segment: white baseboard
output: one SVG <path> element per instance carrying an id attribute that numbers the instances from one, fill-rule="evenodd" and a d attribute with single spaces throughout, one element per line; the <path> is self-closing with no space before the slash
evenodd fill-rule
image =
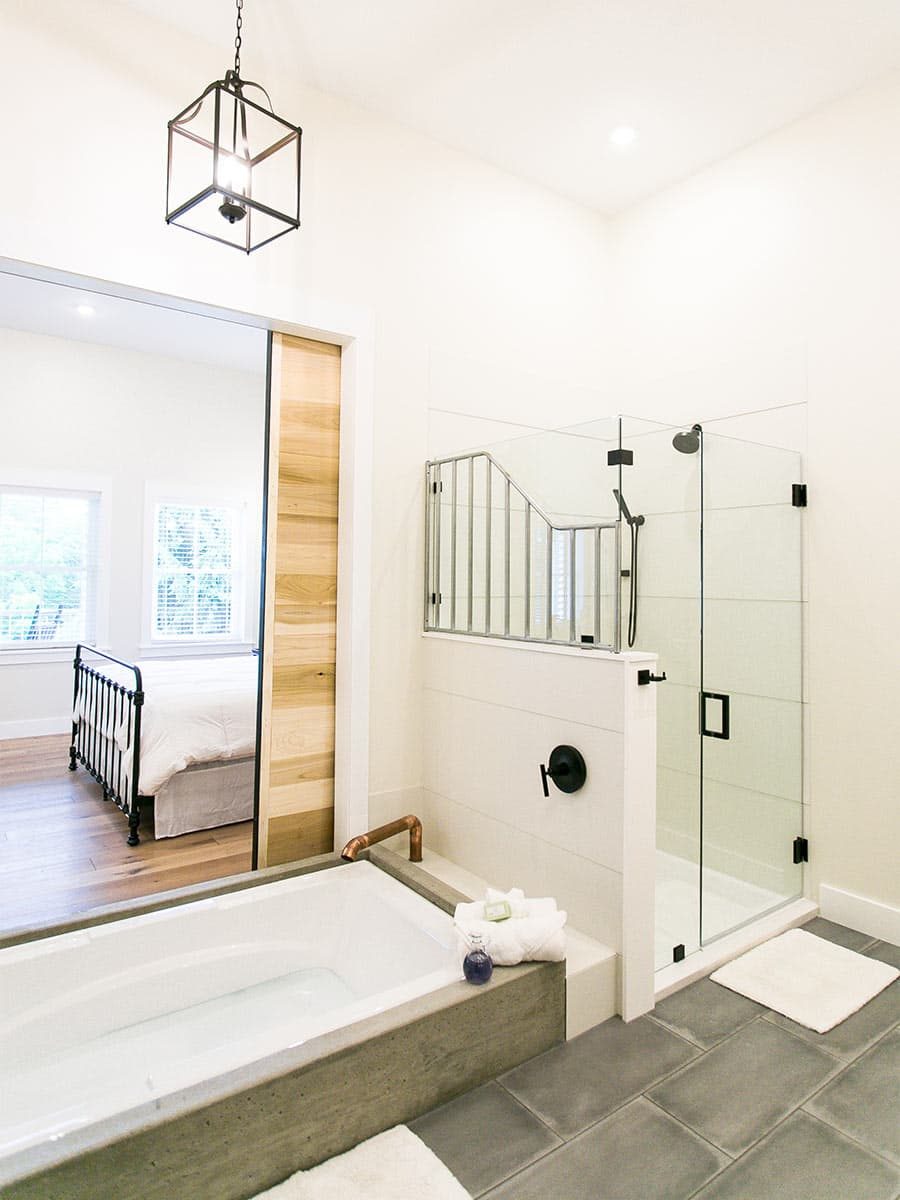
<path id="1" fill-rule="evenodd" d="M 71 717 L 43 718 L 0 722 L 0 740 L 9 740 L 69 733 L 71 729 Z"/>
<path id="2" fill-rule="evenodd" d="M 823 884 L 819 887 L 819 908 L 822 917 L 894 944 L 900 944 L 900 909 L 873 899 Z"/>

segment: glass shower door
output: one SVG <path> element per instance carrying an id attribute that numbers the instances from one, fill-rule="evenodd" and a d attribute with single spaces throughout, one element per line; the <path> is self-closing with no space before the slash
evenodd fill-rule
<path id="1" fill-rule="evenodd" d="M 629 453 L 617 479 L 607 486 L 619 489 L 636 528 L 626 522 L 622 529 L 621 594 L 622 650 L 627 650 L 629 624 L 635 633 L 633 650 L 656 653 L 667 680 L 656 687 L 657 723 L 657 820 L 655 965 L 658 970 L 700 949 L 701 789 L 701 749 L 697 721 L 697 701 L 700 684 L 700 584 L 701 580 L 700 515 L 701 478 L 699 442 L 675 442 L 685 432 L 679 427 L 625 416 L 621 418 L 621 447 Z M 637 555 L 630 554 L 633 536 L 637 537 Z"/>
<path id="2" fill-rule="evenodd" d="M 700 703 L 701 786 L 701 942 L 706 943 L 802 894 L 801 846 L 794 843 L 803 833 L 802 782 L 802 645 L 801 510 L 792 505 L 792 485 L 802 480 L 800 457 L 796 452 L 705 432 L 702 437 L 702 643 Z"/>

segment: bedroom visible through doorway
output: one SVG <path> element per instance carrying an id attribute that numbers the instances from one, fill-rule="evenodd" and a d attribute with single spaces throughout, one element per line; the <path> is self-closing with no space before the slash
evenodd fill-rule
<path id="1" fill-rule="evenodd" d="M 251 866 L 258 686 L 267 347 L 266 330 L 4 273 L 0 277 L 0 358 L 4 374 L 4 437 L 0 453 L 0 918 L 3 932 L 73 917 L 86 909 L 239 872 Z M 126 711 L 141 691 L 143 735 L 138 760 Z M 137 845 L 129 845 L 129 812 L 136 778 L 141 797 Z M 77 646 L 86 673 L 75 696 Z M 75 760 L 69 759 L 74 715 Z"/>

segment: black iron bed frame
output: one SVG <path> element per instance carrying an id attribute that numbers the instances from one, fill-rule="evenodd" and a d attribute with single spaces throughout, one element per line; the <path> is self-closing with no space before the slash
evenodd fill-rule
<path id="1" fill-rule="evenodd" d="M 72 732 L 68 769 L 75 772 L 79 762 L 102 787 L 104 800 L 111 800 L 128 818 L 129 832 L 126 843 L 131 846 L 138 846 L 140 820 L 139 789 L 141 718 L 144 696 L 140 668 L 90 647 L 78 644 L 75 651 Z M 111 678 L 83 660 L 83 652 L 118 665 L 134 675 L 133 687 Z M 126 764 L 131 763 L 130 777 Z"/>

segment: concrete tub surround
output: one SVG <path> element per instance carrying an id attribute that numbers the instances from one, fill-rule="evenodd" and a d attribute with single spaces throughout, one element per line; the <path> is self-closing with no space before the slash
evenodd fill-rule
<path id="1" fill-rule="evenodd" d="M 563 964 L 532 964 L 497 971 L 488 986 L 476 989 L 460 981 L 213 1078 L 8 1157 L 0 1165 L 0 1188 L 4 1197 L 33 1200 L 96 1200 L 196 1195 L 208 1200 L 244 1200 L 299 1169 L 315 1164 L 396 1123 L 406 1121 L 554 1045 L 564 1038 L 565 984 Z M 460 893 L 415 870 L 409 886 L 450 912 Z M 258 883 L 250 874 L 229 881 L 231 890 Z M 278 879 L 308 873 L 305 868 L 275 872 Z M 329 866 L 324 856 L 310 867 L 318 871 Z M 403 876 L 402 865 L 394 863 L 389 874 Z M 175 899 L 185 904 L 190 899 L 185 888 Z M 166 896 L 155 898 L 154 908 L 165 908 Z M 116 920 L 114 911 L 93 920 Z M 392 858 L 384 850 L 378 856 L 384 863 Z M 247 1145 L 256 1151 L 248 1160 Z"/>

